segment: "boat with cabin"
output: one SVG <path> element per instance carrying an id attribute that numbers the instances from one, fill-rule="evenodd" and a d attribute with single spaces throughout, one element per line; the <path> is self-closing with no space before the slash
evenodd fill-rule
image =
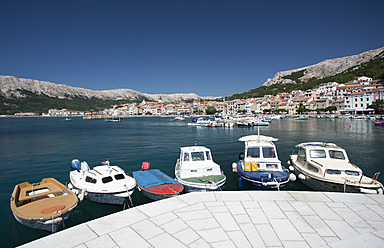
<path id="1" fill-rule="evenodd" d="M 221 170 L 220 165 L 214 162 L 211 153 L 210 149 L 203 146 L 191 146 L 180 148 L 180 156 L 176 162 L 175 171 L 176 180 L 182 184 L 186 192 L 203 191 L 212 191 L 221 190 L 226 181 L 226 177 Z"/>
<path id="2" fill-rule="evenodd" d="M 232 163 L 233 171 L 238 173 L 239 177 L 239 186 L 242 186 L 243 180 L 251 186 L 263 189 L 279 189 L 285 186 L 290 181 L 290 175 L 288 170 L 282 166 L 277 154 L 276 147 L 273 142 L 278 140 L 278 139 L 271 137 L 261 135 L 250 135 L 239 138 L 239 141 L 244 142 L 245 146 L 244 152 L 240 153 L 238 163 Z"/>
<path id="3" fill-rule="evenodd" d="M 377 179 L 380 173 L 378 172 L 371 178 L 364 175 L 362 170 L 357 166 L 355 164 L 351 163 L 345 150 L 333 143 L 315 142 L 309 142 L 296 145 L 292 153 L 288 162 L 290 170 L 306 185 L 313 190 L 339 192 L 364 193 L 383 194 L 383 186 Z"/>
<path id="4" fill-rule="evenodd" d="M 31 228 L 55 232 L 64 226 L 64 220 L 68 218 L 72 210 L 77 206 L 78 200 L 76 195 L 62 184 L 53 178 L 44 178 L 38 183 L 33 183 L 25 182 L 18 184 L 15 186 L 10 199 L 10 206 L 16 220 L 20 223 Z"/>
<path id="5" fill-rule="evenodd" d="M 78 194 L 94 202 L 100 203 L 121 205 L 125 203 L 125 200 L 129 198 L 133 194 L 136 183 L 134 179 L 126 174 L 124 170 L 117 166 L 111 166 L 108 160 L 102 162 L 102 165 L 96 166 L 91 169 L 85 161 L 81 162 L 77 159 L 73 159 L 71 163 L 72 169 L 69 174 L 71 184 L 68 186 L 74 188 Z"/>
<path id="6" fill-rule="evenodd" d="M 184 188 L 182 184 L 167 175 L 158 169 L 149 169 L 149 162 L 143 162 L 142 166 L 141 171 L 134 171 L 133 176 L 136 181 L 138 189 L 148 198 L 154 200 L 158 200 L 180 195 Z"/>

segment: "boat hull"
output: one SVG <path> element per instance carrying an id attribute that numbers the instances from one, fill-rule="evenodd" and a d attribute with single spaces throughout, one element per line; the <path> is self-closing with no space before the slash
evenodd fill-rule
<path id="1" fill-rule="evenodd" d="M 143 194 L 145 196 L 150 199 L 155 200 L 160 200 L 176 196 L 180 195 L 184 188 L 181 184 L 175 184 L 169 185 L 159 185 L 147 188 L 145 188 L 140 185 L 138 185 L 139 189 Z M 154 192 L 158 189 L 163 186 L 168 188 L 173 192 L 164 193 Z"/>
<path id="2" fill-rule="evenodd" d="M 295 163 L 290 160 L 290 164 L 295 168 L 294 173 L 301 182 L 308 187 L 316 191 L 336 192 L 357 193 L 365 193 L 382 194 L 383 190 L 381 186 L 377 185 L 368 186 L 360 186 L 348 184 L 340 183 L 332 181 L 321 180 L 312 176 L 299 168 Z M 303 176 L 298 175 L 305 175 L 303 180 Z"/>
<path id="3" fill-rule="evenodd" d="M 237 172 L 241 178 L 241 180 L 244 180 L 251 186 L 262 189 L 280 189 L 286 186 L 289 181 L 289 172 L 285 167 L 283 171 L 268 171 L 264 170 L 249 172 L 244 171 L 242 167 L 242 163 L 239 161 L 237 164 Z"/>
<path id="4" fill-rule="evenodd" d="M 98 203 L 116 205 L 123 205 L 130 195 L 132 195 L 134 191 L 134 189 L 130 189 L 127 194 L 127 191 L 112 193 L 108 193 L 90 192 L 86 191 L 86 198 L 91 201 Z"/>
<path id="5" fill-rule="evenodd" d="M 214 183 L 196 183 L 188 182 L 177 177 L 176 176 L 177 181 L 179 181 L 184 187 L 184 191 L 187 192 L 202 192 L 217 191 L 222 190 L 223 187 L 226 182 L 226 178 L 218 182 Z"/>
<path id="6" fill-rule="evenodd" d="M 17 215 L 13 213 L 14 218 L 21 224 L 22 224 L 30 228 L 32 228 L 46 231 L 54 233 L 55 232 L 64 228 L 64 220 L 68 219 L 69 215 L 70 216 L 71 212 L 67 212 L 61 216 L 56 217 L 52 219 L 26 219 L 18 217 Z"/>

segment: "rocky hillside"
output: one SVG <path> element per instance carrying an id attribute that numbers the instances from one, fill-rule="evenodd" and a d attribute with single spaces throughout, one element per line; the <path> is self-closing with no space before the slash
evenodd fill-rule
<path id="1" fill-rule="evenodd" d="M 20 99 L 27 98 L 31 93 L 40 96 L 45 96 L 53 98 L 72 100 L 70 99 L 77 97 L 88 99 L 95 98 L 102 100 L 119 100 L 134 101 L 142 99 L 146 99 L 155 101 L 160 100 L 167 102 L 173 102 L 196 99 L 200 99 L 201 97 L 193 93 L 187 94 L 148 94 L 142 93 L 129 89 L 120 89 L 97 91 L 60 84 L 55 84 L 50 82 L 18 78 L 11 76 L 0 76 L 0 95 L 6 99 Z M 30 94 L 25 94 L 26 91 Z"/>
<path id="2" fill-rule="evenodd" d="M 306 82 L 311 79 L 315 78 L 320 79 L 336 75 L 344 72 L 352 68 L 357 68 L 361 65 L 370 61 L 379 56 L 384 56 L 384 47 L 372 50 L 356 55 L 333 59 L 326 60 L 314 65 L 286 71 L 278 72 L 272 79 L 268 79 L 262 86 L 269 86 L 277 84 L 296 84 L 299 79 L 302 82 Z"/>

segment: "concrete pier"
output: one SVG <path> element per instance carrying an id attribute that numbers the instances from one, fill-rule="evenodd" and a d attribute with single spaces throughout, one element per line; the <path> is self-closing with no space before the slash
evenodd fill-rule
<path id="1" fill-rule="evenodd" d="M 23 245 L 23 247 L 77 247 L 81 248 L 92 247 L 179 247 L 282 247 L 332 247 L 336 248 L 365 247 L 384 247 L 384 195 L 365 195 L 361 194 L 285 191 L 222 191 L 224 192 L 190 193 L 176 197 L 139 206 L 84 223 Z"/>

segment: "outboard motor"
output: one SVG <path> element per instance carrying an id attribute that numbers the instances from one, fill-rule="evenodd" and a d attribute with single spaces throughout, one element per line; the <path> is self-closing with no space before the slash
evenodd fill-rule
<path id="1" fill-rule="evenodd" d="M 86 161 L 82 161 L 84 162 L 81 162 L 81 171 L 83 171 L 84 172 L 89 170 L 90 169 L 88 163 Z"/>
<path id="2" fill-rule="evenodd" d="M 77 159 L 73 159 L 71 163 L 71 165 L 72 169 L 76 170 L 80 170 L 81 169 L 81 165 L 79 160 Z"/>

